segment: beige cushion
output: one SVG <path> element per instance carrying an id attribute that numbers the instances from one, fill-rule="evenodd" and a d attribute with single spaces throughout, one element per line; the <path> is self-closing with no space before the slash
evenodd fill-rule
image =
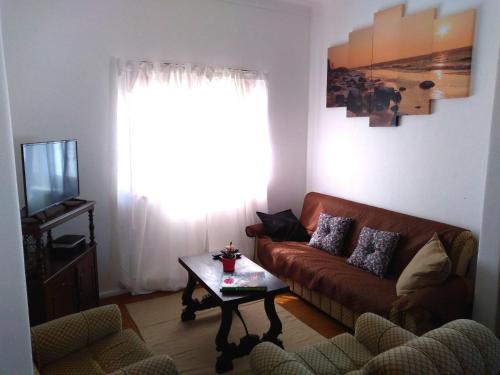
<path id="1" fill-rule="evenodd" d="M 151 351 L 133 330 L 128 329 L 108 336 L 86 347 L 63 358 L 53 362 L 40 370 L 42 375 L 65 375 L 69 374 L 76 375 L 103 375 L 115 371 L 153 356 Z"/>
<path id="2" fill-rule="evenodd" d="M 444 282 L 448 277 L 451 271 L 451 262 L 437 234 L 436 232 L 432 237 L 417 253 L 401 274 L 396 285 L 396 291 L 398 296 L 405 295 L 423 287 L 439 284 Z"/>

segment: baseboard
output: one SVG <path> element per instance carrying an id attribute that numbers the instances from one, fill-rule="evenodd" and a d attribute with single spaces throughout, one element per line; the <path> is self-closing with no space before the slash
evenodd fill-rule
<path id="1" fill-rule="evenodd" d="M 114 289 L 113 289 L 105 291 L 99 293 L 99 299 L 102 299 L 116 296 L 121 295 L 126 293 L 128 292 L 124 289 L 118 288 Z"/>

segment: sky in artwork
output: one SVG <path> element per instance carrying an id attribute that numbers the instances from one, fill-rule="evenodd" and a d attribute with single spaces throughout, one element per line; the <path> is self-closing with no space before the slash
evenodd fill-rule
<path id="1" fill-rule="evenodd" d="M 330 67 L 333 69 L 341 67 L 348 67 L 349 63 L 349 45 L 350 44 L 346 43 L 341 45 L 332 47 L 328 49 L 328 58 L 330 63 Z"/>
<path id="2" fill-rule="evenodd" d="M 437 52 L 472 46 L 474 34 L 475 10 L 471 9 L 460 13 L 436 19 L 434 23 L 434 37 L 433 52 Z"/>
<path id="3" fill-rule="evenodd" d="M 373 29 L 371 26 L 366 28 L 360 29 L 349 33 L 349 68 L 356 68 L 361 67 L 370 66 L 372 62 Z"/>

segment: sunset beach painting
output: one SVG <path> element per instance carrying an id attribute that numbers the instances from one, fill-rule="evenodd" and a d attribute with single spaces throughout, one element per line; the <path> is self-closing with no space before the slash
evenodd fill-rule
<path id="1" fill-rule="evenodd" d="M 347 117 L 369 116 L 369 126 L 398 126 L 398 118 L 403 115 L 422 115 L 431 113 L 431 99 L 438 99 L 464 97 L 469 95 L 473 39 L 474 35 L 475 13 L 474 9 L 436 19 L 436 9 L 431 9 L 404 16 L 404 6 L 400 5 L 375 13 L 373 26 L 351 32 L 348 43 L 332 47 L 328 51 L 327 98 L 327 107 L 347 107 Z"/>
<path id="2" fill-rule="evenodd" d="M 475 23 L 475 10 L 472 9 L 464 12 L 436 19 L 434 23 L 434 38 L 431 67 L 431 79 L 436 85 L 432 88 L 431 97 L 433 99 L 456 98 L 469 96 L 470 90 L 470 84 L 472 53 Z"/>

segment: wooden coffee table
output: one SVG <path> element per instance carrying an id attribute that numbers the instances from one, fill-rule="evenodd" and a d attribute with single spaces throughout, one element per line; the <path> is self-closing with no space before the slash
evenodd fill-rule
<path id="1" fill-rule="evenodd" d="M 226 295 L 219 292 L 223 273 L 222 264 L 219 260 L 213 260 L 211 252 L 200 255 L 182 257 L 178 259 L 180 264 L 188 271 L 189 276 L 187 286 L 182 296 L 182 304 L 186 306 L 183 311 L 181 317 L 182 321 L 195 320 L 195 312 L 219 306 L 221 310 L 221 322 L 215 341 L 217 351 L 221 352 L 216 362 L 216 371 L 220 373 L 233 369 L 232 360 L 250 353 L 254 346 L 263 341 L 269 341 L 283 347 L 282 341 L 277 338 L 282 332 L 282 324 L 276 312 L 274 302 L 275 296 L 289 291 L 289 286 L 243 255 L 236 263 L 235 272 L 265 272 L 267 291 L 233 295 Z M 248 334 L 246 325 L 238 309 L 239 304 L 263 299 L 265 311 L 270 323 L 270 328 L 262 337 Z M 241 338 L 239 345 L 227 342 L 232 323 L 233 312 L 241 319 L 247 334 Z M 192 297 L 197 281 L 207 290 L 208 294 L 203 297 L 201 301 Z"/>

